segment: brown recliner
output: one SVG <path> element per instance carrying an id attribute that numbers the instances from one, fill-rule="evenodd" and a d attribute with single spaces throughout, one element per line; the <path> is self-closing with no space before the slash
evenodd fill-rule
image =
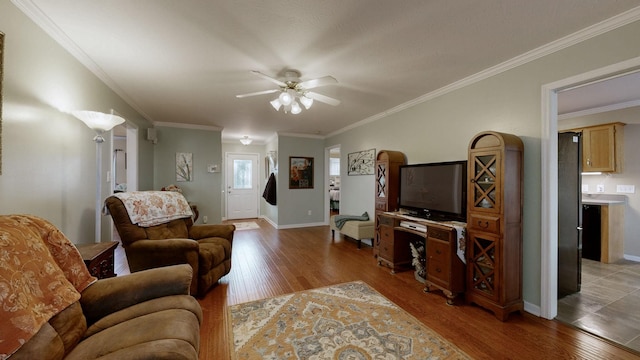
<path id="1" fill-rule="evenodd" d="M 0 253 L 3 257 L 0 277 L 0 358 L 52 360 L 123 359 L 198 359 L 202 310 L 196 299 L 189 295 L 192 273 L 192 268 L 185 264 L 153 269 L 132 274 L 95 281 L 84 264 L 80 254 L 71 242 L 51 223 L 38 217 L 25 215 L 0 215 Z"/>
<path id="2" fill-rule="evenodd" d="M 231 266 L 231 254 L 233 237 L 235 229 L 235 225 L 195 225 L 190 217 L 172 220 L 162 224 L 148 227 L 142 227 L 132 223 L 124 203 L 117 196 L 111 196 L 105 200 L 105 204 L 113 220 L 122 242 L 131 272 L 170 265 L 179 264 L 189 264 L 193 269 L 194 274 L 191 286 L 191 293 L 203 297 L 210 288 L 216 284 L 221 277 L 229 273 Z M 158 192 L 149 191 L 150 194 Z"/>

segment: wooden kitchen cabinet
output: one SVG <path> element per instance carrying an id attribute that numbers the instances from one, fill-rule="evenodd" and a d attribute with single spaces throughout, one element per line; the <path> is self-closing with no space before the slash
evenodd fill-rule
<path id="1" fill-rule="evenodd" d="M 613 123 L 586 127 L 579 129 L 573 129 L 573 131 L 582 132 L 583 152 L 582 166 L 584 172 L 611 172 L 618 173 L 622 172 L 623 166 L 623 135 L 624 123 L 617 122 Z"/>

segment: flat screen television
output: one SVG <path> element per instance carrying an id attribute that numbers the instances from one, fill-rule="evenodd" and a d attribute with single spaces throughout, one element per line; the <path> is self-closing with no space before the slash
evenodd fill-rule
<path id="1" fill-rule="evenodd" d="M 467 160 L 459 161 L 406 165 L 400 167 L 399 207 L 410 214 L 419 217 L 439 221 L 457 221 L 466 222 L 467 182 Z"/>

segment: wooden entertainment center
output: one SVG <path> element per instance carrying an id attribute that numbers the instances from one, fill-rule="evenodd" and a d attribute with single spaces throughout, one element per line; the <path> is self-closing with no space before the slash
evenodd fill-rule
<path id="1" fill-rule="evenodd" d="M 405 162 L 404 153 L 393 151 L 379 151 L 376 165 L 376 230 L 373 256 L 377 256 L 378 264 L 390 267 L 394 274 L 396 270 L 411 267 L 413 259 L 410 244 L 424 244 L 426 277 L 425 288 L 426 293 L 433 287 L 442 290 L 447 297 L 447 304 L 453 304 L 453 299 L 459 294 L 464 294 L 467 303 L 474 303 L 492 312 L 498 319 L 505 321 L 510 313 L 523 310 L 522 282 L 523 242 L 522 236 L 523 200 L 523 141 L 515 135 L 489 131 L 478 133 L 470 140 L 468 151 L 466 190 L 466 224 L 457 222 L 441 222 L 422 219 L 398 212 L 400 188 L 400 173 Z"/>
<path id="2" fill-rule="evenodd" d="M 378 257 L 378 264 L 389 266 L 394 274 L 397 269 L 410 267 L 413 259 L 410 247 L 411 243 L 425 244 L 426 254 L 426 264 L 422 264 L 426 269 L 425 292 L 429 292 L 434 287 L 443 291 L 447 298 L 447 303 L 452 305 L 455 297 L 465 291 L 465 276 L 464 253 L 460 259 L 457 249 L 466 247 L 464 234 L 458 236 L 458 232 L 464 233 L 464 228 L 466 224 L 454 222 L 438 222 L 418 218 L 397 212 L 385 212 L 378 215 L 379 248 Z"/>

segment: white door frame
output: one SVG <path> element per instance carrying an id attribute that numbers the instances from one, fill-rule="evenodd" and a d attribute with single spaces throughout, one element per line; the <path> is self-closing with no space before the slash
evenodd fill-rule
<path id="1" fill-rule="evenodd" d="M 252 173 L 253 181 L 256 185 L 256 196 L 255 200 L 256 212 L 256 217 L 260 217 L 260 201 L 259 201 L 261 193 L 259 188 L 260 184 L 261 169 L 262 169 L 260 161 L 260 154 L 258 153 L 225 152 L 225 156 L 224 183 L 225 205 L 225 219 L 229 219 L 229 192 L 228 190 L 230 185 L 228 182 L 229 175 L 227 170 L 231 163 L 230 158 L 232 156 L 255 156 L 256 160 L 256 166 Z"/>
<path id="2" fill-rule="evenodd" d="M 138 159 L 139 155 L 138 138 L 138 126 L 127 121 L 122 124 L 126 129 L 126 154 L 127 168 L 126 172 L 127 180 L 127 191 L 138 191 Z M 115 179 L 115 172 L 114 163 L 111 156 L 114 152 L 114 135 L 112 130 L 111 132 L 109 140 L 110 141 L 109 162 L 111 164 L 110 169 L 109 184 L 109 195 L 113 194 L 113 186 Z M 101 221 L 102 229 L 106 229 L 107 233 L 108 239 L 113 239 L 113 221 L 108 221 L 108 227 Z M 102 216 L 104 222 L 107 217 Z"/>
<path id="3" fill-rule="evenodd" d="M 557 176 L 558 158 L 557 154 L 558 148 L 557 132 L 558 128 L 557 99 L 557 93 L 562 90 L 640 69 L 640 56 L 628 60 L 544 85 L 542 87 L 542 113 L 541 164 L 541 238 L 541 297 L 540 316 L 549 319 L 556 318 L 557 312 L 558 240 L 557 236 L 558 226 L 557 220 L 558 216 L 558 189 Z"/>
<path id="4" fill-rule="evenodd" d="M 325 190 L 324 201 L 325 204 L 324 209 L 324 223 L 328 225 L 330 220 L 330 193 L 329 195 L 330 184 L 329 180 L 330 176 L 330 150 L 336 148 L 341 148 L 341 144 L 337 144 L 325 148 L 325 177 L 324 179 L 326 192 Z M 341 161 L 341 170 L 342 168 L 342 160 Z M 342 158 L 342 153 L 340 157 Z M 342 177 L 340 173 L 341 179 Z"/>

